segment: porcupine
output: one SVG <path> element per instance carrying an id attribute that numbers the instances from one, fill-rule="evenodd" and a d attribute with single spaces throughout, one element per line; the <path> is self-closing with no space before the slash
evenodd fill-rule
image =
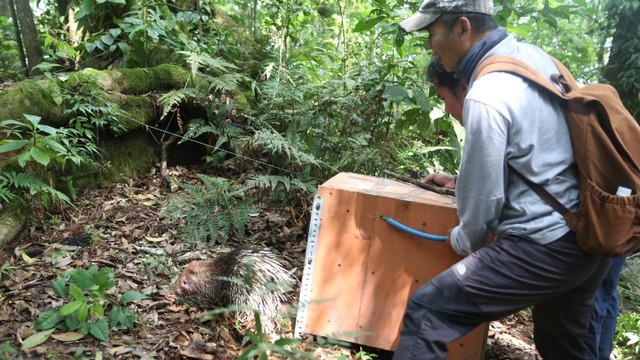
<path id="1" fill-rule="evenodd" d="M 218 255 L 209 260 L 193 261 L 184 268 L 176 280 L 175 292 L 178 297 L 189 299 L 194 298 L 202 304 L 224 307 L 231 305 L 237 305 L 244 309 L 238 313 L 239 320 L 244 321 L 253 319 L 252 309 L 259 311 L 263 324 L 268 328 L 276 322 L 281 304 L 289 298 L 288 293 L 295 281 L 291 271 L 285 270 L 280 257 L 270 250 L 265 248 L 249 247 L 241 247 Z"/>

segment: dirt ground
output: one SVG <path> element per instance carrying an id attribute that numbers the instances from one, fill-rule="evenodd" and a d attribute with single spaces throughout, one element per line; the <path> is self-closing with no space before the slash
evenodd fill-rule
<path id="1" fill-rule="evenodd" d="M 118 184 L 88 192 L 77 201 L 77 206 L 44 210 L 34 216 L 17 242 L 3 246 L 0 255 L 0 359 L 85 359 L 235 359 L 252 344 L 244 335 L 251 329 L 250 325 L 240 324 L 225 316 L 219 316 L 209 321 L 201 322 L 199 310 L 177 301 L 172 297 L 171 283 L 182 266 L 204 253 L 196 245 L 182 240 L 175 225 L 163 221 L 160 214 L 172 193 L 164 186 L 160 175 L 154 174 L 127 184 Z M 121 294 L 130 289 L 144 294 L 146 298 L 128 303 L 126 307 L 138 316 L 138 323 L 130 330 L 110 329 L 108 341 L 101 342 L 91 336 L 58 331 L 41 343 L 22 351 L 23 341 L 36 333 L 33 326 L 40 313 L 66 302 L 52 290 L 51 284 L 69 269 L 87 268 L 92 264 L 114 270 L 117 291 Z M 284 257 L 298 279 L 302 278 L 307 222 L 304 210 L 291 208 L 263 209 L 254 217 L 244 242 L 269 246 Z M 484 359 L 539 359 L 532 345 L 531 320 L 526 311 L 490 324 Z M 367 355 L 381 359 L 390 357 L 390 353 L 369 349 L 367 354 L 359 353 L 359 346 L 346 349 L 336 347 L 318 348 L 309 340 L 295 346 L 316 359 L 367 359 Z M 193 182 L 195 171 L 174 167 L 171 174 L 181 182 Z M 279 336 L 292 338 L 292 331 L 288 330 Z M 291 301 L 296 299 L 297 293 L 295 288 Z"/>

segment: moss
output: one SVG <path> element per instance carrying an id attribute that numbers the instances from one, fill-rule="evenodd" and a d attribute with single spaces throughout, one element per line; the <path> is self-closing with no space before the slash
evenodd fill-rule
<path id="1" fill-rule="evenodd" d="M 123 112 L 119 119 L 120 125 L 124 128 L 124 132 L 128 132 L 142 127 L 146 124 L 150 124 L 154 122 L 158 119 L 159 115 L 153 100 L 144 96 L 127 96 L 120 94 L 112 94 L 109 100 L 118 105 Z"/>
<path id="2" fill-rule="evenodd" d="M 167 64 L 162 64 L 154 69 L 154 75 L 156 79 L 156 84 L 158 87 L 158 89 L 167 90 L 180 88 L 185 86 L 190 79 L 190 72 L 183 68 L 175 65 Z"/>
<path id="3" fill-rule="evenodd" d="M 121 182 L 147 174 L 152 168 L 157 159 L 154 152 L 155 143 L 145 136 L 144 133 L 137 132 L 109 140 L 102 145 L 104 152 L 104 161 L 106 165 L 97 181 L 101 184 L 106 184 L 116 182 Z"/>
<path id="4" fill-rule="evenodd" d="M 59 88 L 47 81 L 35 81 L 31 80 L 21 82 L 10 88 L 4 91 L 0 92 L 0 121 L 8 119 L 23 120 L 23 114 L 30 114 L 37 115 L 43 118 L 43 122 L 47 122 L 50 119 L 56 119 L 62 117 L 63 109 L 53 100 L 52 92 L 59 92 Z"/>

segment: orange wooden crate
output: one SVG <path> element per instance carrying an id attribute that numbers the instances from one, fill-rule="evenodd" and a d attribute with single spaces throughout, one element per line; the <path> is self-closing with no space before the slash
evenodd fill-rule
<path id="1" fill-rule="evenodd" d="M 411 185 L 387 179 L 349 173 L 341 173 L 319 186 L 317 197 L 322 202 L 318 229 L 311 229 L 300 300 L 301 308 L 297 317 L 296 333 L 318 335 L 393 351 L 397 344 L 406 305 L 411 294 L 426 282 L 458 261 L 460 257 L 445 243 L 420 238 L 394 228 L 379 217 L 387 216 L 420 231 L 444 236 L 458 221 L 453 197 L 433 193 Z M 484 324 L 459 340 L 449 343 L 450 359 L 483 359 L 488 324 Z M 314 244 L 311 240 L 313 231 L 317 231 Z"/>

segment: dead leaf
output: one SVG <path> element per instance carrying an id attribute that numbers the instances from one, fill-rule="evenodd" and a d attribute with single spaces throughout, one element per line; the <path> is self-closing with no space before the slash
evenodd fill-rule
<path id="1" fill-rule="evenodd" d="M 86 336 L 84 334 L 77 332 L 65 332 L 67 333 L 56 334 L 52 334 L 51 337 L 59 341 L 66 342 L 70 342 L 79 340 Z"/>

